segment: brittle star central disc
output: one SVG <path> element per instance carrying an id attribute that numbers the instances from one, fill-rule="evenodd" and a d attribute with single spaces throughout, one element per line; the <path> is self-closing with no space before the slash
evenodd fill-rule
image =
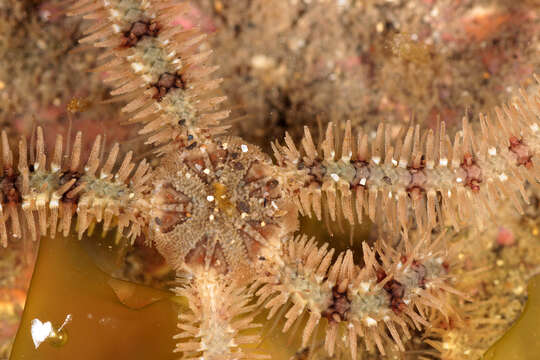
<path id="1" fill-rule="evenodd" d="M 281 238 L 295 230 L 297 219 L 295 207 L 284 197 L 278 180 L 274 175 L 274 168 L 269 158 L 253 145 L 246 144 L 236 138 L 224 138 L 213 143 L 205 144 L 189 150 L 167 156 L 159 170 L 152 205 L 152 225 L 157 248 L 176 269 L 192 269 L 199 266 L 211 267 L 222 273 L 241 271 L 252 267 L 256 261 L 264 261 L 264 249 L 280 246 Z"/>

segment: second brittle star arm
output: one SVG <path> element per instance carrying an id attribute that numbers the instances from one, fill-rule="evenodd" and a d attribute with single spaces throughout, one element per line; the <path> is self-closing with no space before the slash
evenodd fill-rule
<path id="1" fill-rule="evenodd" d="M 104 161 L 100 160 L 101 146 L 101 135 L 94 142 L 88 159 L 84 165 L 82 159 L 82 133 L 77 133 L 71 152 L 65 154 L 63 136 L 57 135 L 52 156 L 47 157 L 43 132 L 39 126 L 36 133 L 35 149 L 29 148 L 26 139 L 21 139 L 15 156 L 9 145 L 6 133 L 2 132 L 2 157 L 3 165 L 0 216 L 0 239 L 3 246 L 7 246 L 9 234 L 15 237 L 21 237 L 24 231 L 28 231 L 32 239 L 47 235 L 54 236 L 58 230 L 65 236 L 70 232 L 73 217 L 77 217 L 77 230 L 79 237 L 93 224 L 103 222 L 104 233 L 113 227 L 117 228 L 118 235 L 124 235 L 124 229 L 128 229 L 127 236 L 133 240 L 147 228 L 148 222 L 145 209 L 147 202 L 146 197 L 149 192 L 150 166 L 144 159 L 137 167 L 132 161 L 132 152 L 127 153 L 120 165 L 116 166 L 120 145 L 115 144 Z M 18 164 L 15 163 L 14 158 L 18 158 Z"/>
<path id="2" fill-rule="evenodd" d="M 111 94 L 115 96 L 121 95 L 129 101 L 122 111 L 129 113 L 131 121 L 144 124 L 140 132 L 147 137 L 147 143 L 159 146 L 158 154 L 202 142 L 209 137 L 225 132 L 226 127 L 220 122 L 229 116 L 229 110 L 217 110 L 218 105 L 225 100 L 225 96 L 216 96 L 212 94 L 222 81 L 221 78 L 211 78 L 218 66 L 210 66 L 205 64 L 212 52 L 211 50 L 201 50 L 206 35 L 194 29 L 186 29 L 174 22 L 176 18 L 186 13 L 189 8 L 188 3 L 178 3 L 166 0 L 132 0 L 128 1 L 110 0 L 86 0 L 75 2 L 69 11 L 69 15 L 83 15 L 84 18 L 92 21 L 92 25 L 86 30 L 87 36 L 80 41 L 84 43 L 92 43 L 96 46 L 104 48 L 103 60 L 105 62 L 94 71 L 106 72 L 105 82 L 111 85 L 114 89 Z"/>
<path id="3" fill-rule="evenodd" d="M 405 128 L 395 141 L 391 138 L 388 126 L 380 124 L 373 140 L 368 134 L 359 132 L 355 137 L 348 121 L 340 143 L 333 124 L 329 125 L 323 142 L 317 148 L 307 127 L 299 150 L 289 135 L 285 136 L 285 145 L 273 144 L 284 187 L 292 196 L 304 214 L 322 218 L 322 211 L 326 208 L 332 221 L 342 217 L 352 224 L 363 222 L 364 212 L 373 221 L 397 232 L 407 230 L 414 223 L 421 228 L 429 229 L 441 224 L 452 226 L 456 229 L 471 224 L 482 227 L 486 218 L 495 212 L 494 204 L 508 198 L 519 212 L 523 212 L 518 193 L 527 201 L 524 189 L 525 182 L 536 186 L 540 176 L 540 93 L 531 86 L 530 92 L 521 91 L 521 98 L 494 109 L 494 117 L 479 115 L 480 131 L 475 134 L 467 119 L 463 118 L 463 127 L 452 142 L 447 134 L 444 122 L 436 131 L 428 130 L 421 134 L 419 126 Z"/>

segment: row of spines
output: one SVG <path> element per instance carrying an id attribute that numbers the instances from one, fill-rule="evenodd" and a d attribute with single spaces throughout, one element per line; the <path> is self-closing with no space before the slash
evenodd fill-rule
<path id="1" fill-rule="evenodd" d="M 118 1 L 90 1 L 76 2 L 70 11 L 70 15 L 83 15 L 87 19 L 94 20 L 94 24 L 86 31 L 87 36 L 80 41 L 108 49 L 102 56 L 106 63 L 94 70 L 107 72 L 106 82 L 110 83 L 114 88 L 111 94 L 122 99 L 126 98 L 131 100 L 122 110 L 131 114 L 131 121 L 146 124 L 140 132 L 148 136 L 147 142 L 161 147 L 157 152 L 162 153 L 171 148 L 170 143 L 174 142 L 176 147 L 186 146 L 195 141 L 201 142 L 207 137 L 221 133 L 227 128 L 219 123 L 228 116 L 229 110 L 213 112 L 216 107 L 226 99 L 223 97 L 210 95 L 221 83 L 222 79 L 210 79 L 217 67 L 204 65 L 212 51 L 199 51 L 206 35 L 194 30 L 185 30 L 179 25 L 174 23 L 174 18 L 183 15 L 188 9 L 187 3 L 177 3 L 170 1 L 144 1 L 134 0 L 133 5 L 139 12 L 137 19 L 130 18 L 126 20 L 128 14 L 120 9 Z M 150 34 L 141 36 L 128 46 L 125 45 L 125 38 L 137 22 L 149 24 L 155 30 Z M 164 80 L 163 75 L 176 81 L 176 86 Z M 155 76 L 158 68 L 168 70 L 160 76 Z M 153 51 L 152 55 L 148 55 L 148 51 Z M 155 50 L 148 50 L 149 45 Z"/>
<path id="2" fill-rule="evenodd" d="M 449 283 L 448 267 L 451 262 L 451 253 L 443 250 L 442 237 L 431 243 L 427 237 L 413 246 L 406 246 L 396 252 L 379 243 L 376 250 L 372 250 L 367 244 L 363 244 L 364 267 L 360 267 L 354 264 L 352 251 L 339 254 L 334 261 L 334 249 L 328 250 L 328 243 L 319 248 L 313 239 L 309 241 L 303 236 L 287 242 L 281 258 L 283 262 L 276 261 L 273 271 L 257 280 L 252 289 L 258 297 L 258 304 L 270 309 L 268 319 L 283 313 L 286 320 L 282 331 L 288 331 L 294 323 L 303 323 L 302 346 L 307 346 L 319 326 L 322 318 L 326 318 L 325 347 L 331 357 L 334 353 L 337 343 L 350 350 L 353 360 L 357 356 L 359 338 L 363 340 L 368 351 L 372 351 L 376 348 L 384 355 L 389 344 L 393 344 L 401 351 L 405 351 L 404 340 L 411 337 L 410 328 L 429 326 L 426 315 L 433 311 L 439 312 L 446 316 L 453 313 L 446 298 L 450 293 L 457 293 Z M 301 321 L 307 315 L 307 322 Z"/>
<path id="3" fill-rule="evenodd" d="M 320 220 L 325 206 L 332 220 L 342 216 L 351 223 L 362 222 L 364 212 L 374 221 L 389 220 L 392 228 L 405 230 L 413 224 L 410 220 L 412 212 L 418 226 L 428 229 L 442 223 L 458 228 L 464 224 L 476 223 L 481 226 L 482 217 L 494 211 L 493 204 L 502 199 L 510 199 L 518 211 L 523 211 L 517 192 L 524 194 L 524 181 L 535 185 L 540 173 L 538 163 L 540 108 L 538 95 L 521 92 L 521 99 L 495 109 L 495 120 L 480 114 L 481 131 L 476 137 L 465 116 L 462 131 L 458 132 L 452 142 L 446 132 L 445 123 L 440 123 L 437 131 L 427 130 L 422 135 L 419 126 L 403 128 L 396 140 L 392 139 L 390 127 L 380 124 L 372 140 L 369 135 L 360 133 L 354 139 L 350 123 L 346 123 L 344 134 L 335 133 L 333 123 L 328 126 L 325 139 L 317 149 L 308 128 L 302 141 L 302 151 L 298 150 L 289 134 L 285 138 L 285 145 L 273 144 L 275 156 L 283 171 L 283 183 L 297 200 L 299 208 L 307 215 L 314 213 Z"/>
<path id="4" fill-rule="evenodd" d="M 245 346 L 260 343 L 260 337 L 249 330 L 261 326 L 253 322 L 254 305 L 250 304 L 250 297 L 245 288 L 240 286 L 236 286 L 233 280 L 222 276 L 211 270 L 198 274 L 182 286 L 174 289 L 176 295 L 184 297 L 188 301 L 189 310 L 181 312 L 178 317 L 178 327 L 180 332 L 174 337 L 178 342 L 174 351 L 182 353 L 182 359 L 232 360 L 237 359 L 267 359 L 271 357 L 248 350 Z"/>
<path id="5" fill-rule="evenodd" d="M 149 193 L 150 164 L 143 160 L 134 172 L 135 165 L 132 161 L 132 152 L 127 154 L 119 167 L 115 166 L 118 158 L 119 145 L 115 143 L 104 162 L 101 158 L 104 152 L 101 142 L 101 135 L 96 138 L 86 164 L 82 167 L 82 133 L 77 133 L 71 149 L 64 150 L 63 136 L 57 135 L 52 157 L 47 159 L 43 130 L 39 126 L 29 148 L 26 139 L 22 138 L 18 144 L 18 151 L 15 155 L 10 147 L 6 133 L 2 132 L 2 202 L 0 210 L 0 238 L 3 246 L 7 245 L 9 234 L 18 239 L 25 230 L 34 241 L 41 236 L 54 236 L 58 230 L 65 236 L 70 232 L 73 216 L 77 215 L 77 230 L 79 237 L 96 223 L 103 222 L 103 229 L 106 233 L 112 226 L 116 226 L 120 235 L 125 227 L 130 229 L 128 235 L 133 239 L 146 227 L 147 221 L 144 217 L 145 194 Z M 16 166 L 14 158 L 18 158 Z"/>

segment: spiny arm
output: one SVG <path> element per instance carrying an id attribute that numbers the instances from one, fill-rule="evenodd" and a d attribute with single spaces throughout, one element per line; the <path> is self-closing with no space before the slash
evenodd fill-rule
<path id="1" fill-rule="evenodd" d="M 270 309 L 269 319 L 289 303 L 293 304 L 284 315 L 286 322 L 282 331 L 286 331 L 296 322 L 302 321 L 303 316 L 308 317 L 303 330 L 302 341 L 304 348 L 320 324 L 321 319 L 325 318 L 327 323 L 325 345 L 327 352 L 332 356 L 337 342 L 344 338 L 344 346 L 349 349 L 354 360 L 357 354 L 357 339 L 362 337 L 369 352 L 376 348 L 384 355 L 386 345 L 394 343 L 401 351 L 405 350 L 403 340 L 411 337 L 409 327 L 428 326 L 425 309 L 431 309 L 447 315 L 452 312 L 445 297 L 448 293 L 457 293 L 449 284 L 448 265 L 453 256 L 444 250 L 440 241 L 428 242 L 427 237 L 413 246 L 406 246 L 398 251 L 388 249 L 379 243 L 375 252 L 363 243 L 364 267 L 354 266 L 352 251 L 342 253 L 333 261 L 334 250 L 328 250 L 328 243 L 318 248 L 313 239 L 308 241 L 306 236 L 287 241 L 282 255 L 275 259 L 273 270 L 254 284 L 259 303 Z"/>
<path id="2" fill-rule="evenodd" d="M 222 79 L 212 79 L 212 75 L 217 67 L 204 65 L 211 54 L 211 50 L 199 51 L 206 35 L 192 29 L 184 29 L 173 21 L 188 10 L 188 4 L 175 2 L 168 0 L 85 0 L 76 2 L 69 11 L 69 15 L 82 15 L 94 23 L 86 30 L 87 36 L 80 41 L 84 43 L 92 43 L 96 46 L 106 48 L 103 56 L 104 64 L 94 70 L 108 73 L 105 81 L 114 87 L 112 95 L 131 100 L 122 110 L 131 114 L 131 121 L 145 124 L 140 133 L 148 136 L 147 143 L 159 146 L 158 153 L 163 153 L 173 148 L 188 146 L 196 142 L 200 143 L 209 137 L 223 132 L 227 128 L 219 123 L 228 116 L 229 110 L 215 111 L 216 107 L 225 100 L 225 97 L 213 96 L 212 92 L 219 87 Z"/>
<path id="3" fill-rule="evenodd" d="M 325 140 L 317 149 L 307 128 L 302 143 L 302 151 L 298 150 L 290 136 L 286 136 L 285 145 L 273 144 L 278 164 L 282 169 L 282 182 L 304 213 L 310 215 L 313 211 L 320 220 L 323 208 L 327 207 L 332 221 L 343 215 L 351 224 L 362 221 L 365 212 L 373 222 L 388 224 L 395 232 L 408 230 L 412 216 L 419 228 L 430 229 L 439 224 L 450 225 L 457 229 L 471 223 L 482 226 L 483 219 L 495 211 L 494 204 L 504 199 L 510 199 L 518 211 L 523 212 L 517 192 L 526 200 L 523 187 L 526 181 L 536 186 L 540 176 L 540 93 L 527 93 L 522 89 L 521 99 L 495 109 L 495 120 L 480 114 L 481 131 L 475 136 L 467 120 L 463 119 L 463 129 L 452 142 L 446 133 L 445 124 L 441 123 L 437 131 L 428 130 L 421 135 L 419 126 L 407 128 L 395 142 L 391 140 L 388 127 L 381 123 L 373 140 L 368 134 L 358 133 L 355 139 L 348 121 L 340 145 L 331 123 L 328 127 Z"/>
<path id="4" fill-rule="evenodd" d="M 253 321 L 253 305 L 248 305 L 250 298 L 244 288 L 235 286 L 233 282 L 210 269 L 196 275 L 185 285 L 175 289 L 176 294 L 184 297 L 188 300 L 189 311 L 179 314 L 178 328 L 182 331 L 174 337 L 178 341 L 175 352 L 183 352 L 182 359 L 230 360 L 243 359 L 268 359 L 271 357 L 251 352 L 242 347 L 247 344 L 257 344 L 260 340 L 259 335 L 250 335 L 245 331 L 258 327 Z"/>
<path id="5" fill-rule="evenodd" d="M 150 168 L 146 161 L 142 161 L 134 172 L 135 165 L 132 161 L 132 152 L 128 153 L 119 167 L 115 167 L 119 150 L 118 144 L 114 145 L 105 161 L 100 161 L 101 139 L 99 135 L 93 144 L 91 153 L 86 164 L 82 166 L 81 152 L 82 146 L 82 133 L 77 133 L 71 153 L 64 154 L 62 136 L 57 136 L 53 155 L 48 162 L 42 128 L 38 127 L 36 132 L 35 149 L 29 149 L 25 139 L 20 139 L 17 153 L 18 163 L 15 167 L 13 151 L 9 147 L 6 133 L 2 132 L 2 149 L 3 171 L 1 178 L 2 203 L 0 209 L 0 238 L 3 246 L 7 246 L 9 232 L 14 237 L 21 237 L 24 230 L 28 230 L 32 239 L 36 240 L 41 235 L 54 236 L 58 230 L 65 236 L 69 233 L 73 216 L 77 214 L 77 231 L 80 237 L 93 224 L 103 222 L 104 233 L 114 226 L 120 236 L 125 228 L 129 229 L 128 236 L 134 239 L 147 227 L 148 221 L 145 216 L 146 196 L 150 190 L 149 186 Z"/>

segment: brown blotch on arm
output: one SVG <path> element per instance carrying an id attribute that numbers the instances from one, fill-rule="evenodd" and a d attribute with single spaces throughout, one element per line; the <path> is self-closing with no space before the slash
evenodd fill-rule
<path id="1" fill-rule="evenodd" d="M 531 160 L 532 156 L 529 146 L 524 143 L 522 139 L 518 139 L 517 137 L 511 136 L 509 140 L 510 142 L 509 150 L 515 154 L 518 166 L 524 166 L 528 169 L 532 168 L 533 165 Z"/>
<path id="2" fill-rule="evenodd" d="M 390 303 L 391 305 L 391 309 L 395 312 L 393 313 L 399 314 L 404 311 L 406 306 L 403 301 L 403 297 L 405 292 L 404 286 L 400 283 L 394 280 L 390 280 L 385 286 L 385 290 L 390 294 L 391 299 Z"/>
<path id="3" fill-rule="evenodd" d="M 162 100 L 165 95 L 172 89 L 181 88 L 179 89 L 186 90 L 186 82 L 181 74 L 171 74 L 173 73 L 168 73 L 161 74 L 157 82 L 152 87 L 157 90 L 155 94 L 154 94 L 153 98 L 157 100 L 158 102 Z"/>
<path id="4" fill-rule="evenodd" d="M 131 29 L 125 32 L 121 43 L 121 47 L 132 47 L 136 45 L 144 36 L 156 37 L 158 35 L 160 28 L 156 22 L 152 21 L 148 22 L 142 21 L 137 21 L 132 24 Z"/>
<path id="5" fill-rule="evenodd" d="M 465 153 L 463 163 L 462 162 L 461 167 L 466 173 L 465 186 L 468 186 L 473 192 L 477 192 L 480 188 L 480 184 L 481 184 L 483 180 L 482 171 L 480 167 L 476 163 L 473 157 L 470 153 Z"/>
<path id="6" fill-rule="evenodd" d="M 338 291 L 338 287 L 337 285 L 332 288 L 332 300 L 330 306 L 326 310 L 322 312 L 322 316 L 327 318 L 329 322 L 330 321 L 340 322 L 347 319 L 347 316 L 351 306 L 351 303 L 347 296 L 347 292 L 341 293 Z"/>
<path id="7" fill-rule="evenodd" d="M 2 178 L 0 185 L 2 193 L 2 204 L 17 204 L 21 203 L 22 198 L 21 194 L 16 185 L 17 177 L 16 175 L 7 176 Z"/>

